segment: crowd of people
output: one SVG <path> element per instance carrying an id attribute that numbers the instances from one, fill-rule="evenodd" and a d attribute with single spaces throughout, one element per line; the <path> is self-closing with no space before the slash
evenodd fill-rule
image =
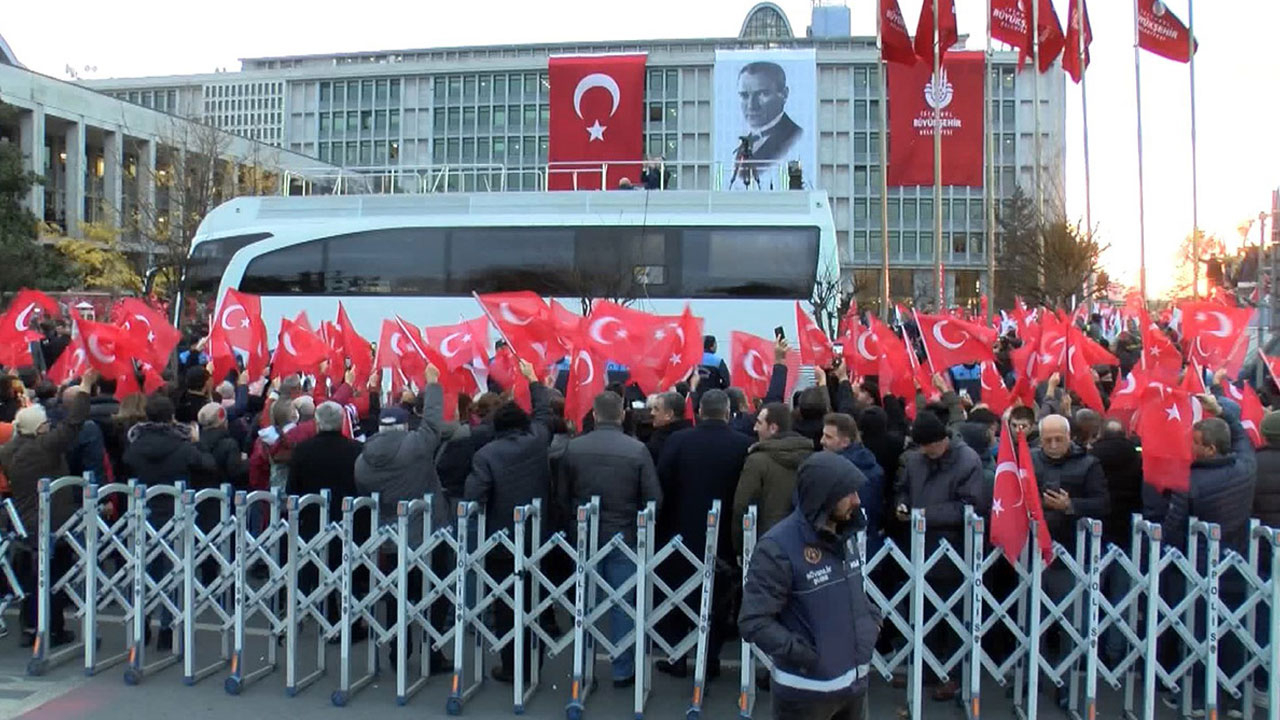
<path id="1" fill-rule="evenodd" d="M 737 635 L 772 657 L 775 669 L 757 680 L 774 693 L 775 718 L 863 718 L 871 652 L 901 642 L 864 593 L 858 557 L 846 541 L 864 530 L 868 558 L 889 541 L 906 548 L 913 511 L 924 516 L 926 554 L 942 545 L 964 548 L 965 507 L 992 514 L 998 444 L 1006 437 L 1024 437 L 1030 447 L 1046 524 L 1053 541 L 1074 548 L 1077 519 L 1097 518 L 1107 541 L 1128 547 L 1134 513 L 1163 524 L 1166 543 L 1186 547 L 1190 516 L 1222 526 L 1222 549 L 1247 554 L 1249 517 L 1280 528 L 1280 413 L 1266 414 L 1259 429 L 1266 444 L 1254 452 L 1223 373 L 1212 376 L 1193 435 L 1189 491 L 1157 493 L 1143 483 L 1141 447 L 1123 423 L 1077 403 L 1056 374 L 1036 389 L 1037 405 L 1018 402 L 999 415 L 982 402 L 980 377 L 963 367 L 931 376 L 934 386 L 909 399 L 881 392 L 874 377 L 853 378 L 843 364 L 802 371 L 801 388 L 788 398 L 787 340 L 778 336 L 767 394 L 754 399 L 733 385 L 710 336 L 702 362 L 686 380 L 647 398 L 621 377 L 596 396 L 586 417 L 564 417 L 563 372 L 544 375 L 520 361 L 518 383 L 528 383 L 531 412 L 512 399 L 514 388 L 491 383 L 484 394 L 459 397 L 455 421 L 446 422 L 438 367 L 428 366 L 423 385 L 384 399 L 378 375 L 361 384 L 349 370 L 341 383 L 296 375 L 270 380 L 240 372 L 214 378 L 199 343 L 184 344 L 170 382 L 160 391 L 117 396 L 117 383 L 90 371 L 58 388 L 29 366 L 0 379 L 0 474 L 28 531 L 38 527 L 38 480 L 88 472 L 96 480 L 275 490 L 289 494 L 332 492 L 329 521 L 340 520 L 341 498 L 379 493 L 378 523 L 395 523 L 397 502 L 432 495 L 435 524 L 448 525 L 457 501 L 475 501 L 486 507 L 490 531 L 514 529 L 514 509 L 537 500 L 546 508 L 543 532 L 577 534 L 576 508 L 599 498 L 599 538 L 635 548 L 637 513 L 655 502 L 658 545 L 678 537 L 696 557 L 707 547 L 708 510 L 721 504 L 707 678 L 720 676 L 720 648 Z M 30 535 L 14 559 L 23 587 L 36 587 L 36 553 L 50 552 L 53 577 L 71 567 L 68 547 L 35 547 Z M 617 547 L 600 563 L 603 580 L 628 599 L 636 589 L 634 563 Z M 963 574 L 953 563 L 938 562 L 926 576 L 944 599 L 959 587 Z M 1064 598 L 1077 581 L 1060 561 L 1044 572 L 1043 587 L 1051 598 Z M 759 541 L 743 582 L 743 517 L 755 505 Z M 926 638 L 937 657 L 951 656 L 961 640 L 944 621 Z M 654 571 L 675 589 L 693 570 L 678 552 Z M 499 548 L 488 556 L 485 571 L 499 581 L 515 574 L 514 557 Z M 666 614 L 658 631 L 674 644 L 694 626 L 680 611 Z M 612 683 L 622 688 L 634 683 L 633 654 L 625 651 L 612 659 Z M 65 598 L 53 598 L 51 644 L 75 640 L 64 619 Z M 28 592 L 21 614 L 23 645 L 33 643 L 36 624 L 35 592 Z M 608 633 L 618 642 L 634 629 L 632 617 L 617 606 L 609 614 Z M 66 493 L 52 498 L 52 526 L 65 522 L 79 500 Z M 955 678 L 930 678 L 934 700 L 952 700 L 960 690 Z M 887 588 L 904 581 L 903 569 L 884 562 L 871 578 Z M 67 346 L 55 329 L 41 346 L 47 368 Z M 510 643 L 492 677 L 509 683 L 517 671 Z M 1094 376 L 1105 400 L 1122 368 L 1095 368 Z M 546 573 L 563 581 L 572 573 L 572 559 L 548 557 Z M 1044 634 L 1045 653 L 1064 654 L 1068 642 L 1061 629 Z M 493 620 L 499 637 L 514 624 L 511 609 L 498 602 Z M 687 678 L 690 657 L 658 662 L 663 673 Z M 1126 641 L 1114 631 L 1104 638 L 1102 654 L 1118 658 Z M 1007 567 L 993 579 L 995 592 L 1009 592 L 1016 579 Z M 168 617 L 160 617 L 157 648 L 173 647 Z M 1124 576 L 1104 577 L 1110 598 L 1128 589 Z M 1240 601 L 1245 587 L 1224 577 L 1222 596 Z M 437 602 L 430 621 L 448 623 L 448 610 Z M 432 666 L 451 665 L 441 653 L 432 651 Z M 303 532 L 314 532 L 322 518 L 305 520 Z M 536 621 L 553 628 L 559 621 L 549 613 Z M 153 507 L 153 524 L 173 509 Z M 451 558 L 432 557 L 447 573 Z M 996 351 L 1007 356 L 1010 335 Z M 1224 642 L 1223 666 L 1233 661 Z"/>

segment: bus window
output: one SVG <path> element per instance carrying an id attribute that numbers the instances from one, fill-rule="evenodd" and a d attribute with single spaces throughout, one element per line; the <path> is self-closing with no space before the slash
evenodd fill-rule
<path id="1" fill-rule="evenodd" d="M 216 293 L 227 265 L 236 252 L 253 242 L 272 237 L 271 233 L 255 233 L 251 234 L 225 237 L 201 242 L 194 247 L 186 271 L 186 290 L 191 297 L 206 296 L 212 297 Z"/>
<path id="2" fill-rule="evenodd" d="M 573 283 L 575 232 L 574 228 L 466 228 L 450 230 L 449 286 L 452 293 L 459 294 L 528 290 L 543 295 L 555 295 L 574 292 Z"/>
<path id="3" fill-rule="evenodd" d="M 320 294 L 326 291 L 323 257 L 323 241 L 311 241 L 262 254 L 249 263 L 240 286 L 241 291 L 259 294 Z"/>
<path id="4" fill-rule="evenodd" d="M 814 229 L 711 229 L 686 228 L 683 234 L 681 261 L 681 292 L 687 297 L 804 297 L 811 293 L 816 273 L 819 239 L 818 231 Z"/>
<path id="5" fill-rule="evenodd" d="M 670 239 L 663 229 L 647 229 L 631 227 L 583 228 L 577 231 L 574 256 L 575 280 L 581 286 L 574 289 L 577 294 L 585 296 L 626 296 L 634 293 L 655 296 L 666 296 L 671 290 L 667 285 L 668 243 L 674 248 L 678 243 L 679 231 L 672 232 Z"/>
<path id="6" fill-rule="evenodd" d="M 439 295 L 445 291 L 446 269 L 446 231 L 434 228 L 391 228 L 354 233 L 328 238 L 324 265 L 326 293 L 340 294 L 425 295 Z"/>

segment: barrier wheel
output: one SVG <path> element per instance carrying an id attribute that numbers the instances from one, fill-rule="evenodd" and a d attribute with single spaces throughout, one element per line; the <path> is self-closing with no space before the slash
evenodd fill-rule
<path id="1" fill-rule="evenodd" d="M 227 677 L 224 682 L 224 690 L 230 695 L 237 696 L 241 693 L 243 686 L 241 679 L 237 677 Z"/>
<path id="2" fill-rule="evenodd" d="M 449 697 L 446 702 L 446 711 L 448 715 L 453 716 L 461 715 L 462 711 L 462 703 L 460 698 L 454 697 Z"/>
<path id="3" fill-rule="evenodd" d="M 331 701 L 334 706 L 341 707 L 345 707 L 349 698 L 347 692 L 340 690 L 332 692 Z"/>
<path id="4" fill-rule="evenodd" d="M 582 705 L 575 703 L 566 707 L 566 720 L 581 720 L 583 716 L 583 711 L 584 709 Z"/>
<path id="5" fill-rule="evenodd" d="M 42 658 L 33 658 L 29 660 L 27 667 L 27 674 L 31 676 L 43 676 L 48 670 L 48 663 L 46 659 Z"/>
<path id="6" fill-rule="evenodd" d="M 124 670 L 123 678 L 126 685 L 131 686 L 135 686 L 142 680 L 142 674 L 137 668 L 129 667 Z"/>

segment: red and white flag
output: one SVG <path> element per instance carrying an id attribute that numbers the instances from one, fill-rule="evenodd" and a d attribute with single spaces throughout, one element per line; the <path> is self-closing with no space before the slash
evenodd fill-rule
<path id="1" fill-rule="evenodd" d="M 831 342 L 826 334 L 802 308 L 798 300 L 795 304 L 796 321 L 798 333 L 797 340 L 801 364 L 823 368 L 830 367 L 834 358 Z"/>
<path id="2" fill-rule="evenodd" d="M 539 369 L 547 367 L 563 356 L 562 349 L 550 309 L 537 294 L 529 291 L 485 294 L 476 296 L 486 315 L 519 358 L 529 362 Z"/>
<path id="3" fill-rule="evenodd" d="M 1187 342 L 1187 359 L 1213 371 L 1224 369 L 1233 377 L 1239 374 L 1248 351 L 1249 325 L 1254 313 L 1254 308 L 1236 308 L 1213 302 L 1192 302 L 1181 304 L 1182 332 Z"/>
<path id="4" fill-rule="evenodd" d="M 1064 69 L 1075 83 L 1080 83 L 1090 61 L 1089 48 L 1093 38 L 1085 0 L 1070 0 L 1062 64 Z"/>
<path id="5" fill-rule="evenodd" d="M 916 318 L 922 339 L 934 371 L 940 373 L 953 366 L 974 362 L 995 362 L 991 344 L 995 341 L 995 332 L 988 328 L 949 316 L 933 315 L 917 313 Z"/>
<path id="6" fill-rule="evenodd" d="M 935 121 L 934 108 L 938 108 L 941 118 L 942 150 L 942 181 L 943 185 L 981 187 L 983 180 L 983 99 L 984 95 L 983 54 L 978 52 L 956 52 L 949 55 L 938 76 L 934 77 L 929 62 L 909 67 L 894 63 L 888 66 L 889 115 L 890 130 L 888 180 L 890 186 L 926 186 L 934 183 L 933 142 Z"/>
<path id="7" fill-rule="evenodd" d="M 75 322 L 86 352 L 86 361 L 105 378 L 118 378 L 132 374 L 134 370 L 132 358 L 141 355 L 140 348 L 124 330 L 112 325 L 76 318 Z"/>
<path id="8" fill-rule="evenodd" d="M 773 364 L 770 360 L 774 350 L 774 343 L 764 338 L 734 330 L 731 335 L 731 353 L 732 357 L 731 380 L 733 385 L 742 388 L 749 400 L 765 397 L 767 393 Z"/>
<path id="9" fill-rule="evenodd" d="M 443 360 L 445 370 L 452 372 L 468 365 L 483 365 L 487 358 L 488 324 L 487 319 L 483 316 L 451 325 L 428 327 L 424 328 L 424 339 L 427 345 L 435 349 Z"/>
<path id="10" fill-rule="evenodd" d="M 1025 434 L 1018 434 L 1018 456 L 1019 476 L 1028 519 L 1036 524 L 1036 539 L 1043 563 L 1047 566 L 1051 563 L 1053 556 L 1053 546 L 1043 511 L 1040 493 L 1028 442 Z"/>
<path id="11" fill-rule="evenodd" d="M 135 340 L 138 346 L 145 348 L 145 357 L 153 366 L 162 367 L 168 363 L 170 356 L 181 338 L 181 332 L 174 328 L 162 314 L 141 300 L 133 298 L 124 298 L 113 308 L 113 319 L 121 328 Z"/>
<path id="12" fill-rule="evenodd" d="M 1007 561 L 1016 566 L 1026 545 L 1029 532 L 1029 517 L 1027 512 L 1012 431 L 1006 426 L 1000 434 L 990 518 L 990 540 L 993 546 L 1000 548 Z"/>
<path id="13" fill-rule="evenodd" d="M 214 319 L 209 338 L 210 355 L 214 363 L 214 378 L 224 378 L 236 364 L 236 356 L 244 357 L 245 369 L 251 378 L 260 377 L 268 365 L 267 331 L 261 316 L 261 302 L 259 296 L 227 289 L 214 315 Z"/>
<path id="14" fill-rule="evenodd" d="M 1138 0 L 1137 7 L 1138 43 L 1141 48 L 1171 60 L 1184 63 L 1190 62 L 1192 52 L 1190 31 L 1182 21 L 1173 14 L 1162 0 Z"/>
<path id="15" fill-rule="evenodd" d="M 593 190 L 614 188 L 623 176 L 637 182 L 644 148 L 644 120 L 646 116 L 644 98 L 646 55 L 642 54 L 551 56 L 547 64 L 550 88 L 549 164 L 548 188 L 555 190 Z M 607 177 L 602 187 L 602 172 L 607 164 Z"/>
<path id="16" fill-rule="evenodd" d="M 1191 397 L 1184 391 L 1152 382 L 1146 388 L 1139 410 L 1138 433 L 1142 440 L 1143 477 L 1145 481 L 1158 491 L 1186 492 L 1189 488 L 1190 468 L 1192 457 L 1191 443 L 1194 410 Z"/>
<path id="17" fill-rule="evenodd" d="M 1240 388 L 1233 383 L 1225 383 L 1225 392 L 1240 406 L 1241 414 L 1241 424 L 1256 449 L 1261 447 L 1266 443 L 1259 430 L 1265 411 L 1254 389 L 1246 383 Z"/>
<path id="18" fill-rule="evenodd" d="M 32 328 L 33 322 L 37 317 L 37 311 L 42 312 L 45 316 L 56 317 L 60 312 L 57 302 L 43 292 L 24 288 L 17 294 L 0 320 L 0 364 L 10 369 L 33 364 L 33 360 L 30 350 L 30 343 L 38 341 L 42 338 L 40 333 Z"/>
<path id="19" fill-rule="evenodd" d="M 914 65 L 917 61 L 917 57 L 897 0 L 879 0 L 881 54 L 884 62 Z"/>
<path id="20" fill-rule="evenodd" d="M 591 343 L 583 343 L 572 348 L 570 365 L 565 394 L 565 418 L 573 423 L 575 427 L 581 427 L 583 417 L 590 411 L 595 397 L 604 390 L 607 384 L 607 359 L 595 352 Z"/>
<path id="21" fill-rule="evenodd" d="M 69 344 L 59 356 L 57 361 L 48 369 L 46 376 L 49 381 L 59 386 L 65 384 L 75 378 L 82 376 L 89 368 L 87 354 L 81 337 L 77 336 L 71 340 Z M 125 397 L 122 393 L 119 397 Z"/>
<path id="22" fill-rule="evenodd" d="M 912 372 L 914 351 L 908 349 L 902 340 L 886 325 L 873 315 L 868 315 L 868 324 L 878 350 L 879 356 L 876 373 L 883 393 L 897 396 L 904 399 L 908 415 L 914 415 L 915 401 L 915 380 Z M 870 339 L 865 345 L 870 348 Z"/>
<path id="23" fill-rule="evenodd" d="M 1032 13 L 1028 0 L 991 0 L 991 37 L 1019 49 L 1019 63 L 1034 56 L 1034 44 L 1030 29 L 1033 22 Z M 1038 12 L 1039 49 L 1040 53 L 1039 72 L 1046 72 L 1063 49 L 1065 41 L 1057 15 L 1050 0 L 1035 0 L 1039 3 Z"/>
<path id="24" fill-rule="evenodd" d="M 981 400 L 995 415 L 1003 415 L 1004 411 L 1012 404 L 1012 397 L 993 361 L 984 361 L 981 366 Z"/>
<path id="25" fill-rule="evenodd" d="M 843 348 L 843 354 L 846 362 L 855 375 L 863 376 L 874 375 L 879 376 L 883 353 L 878 333 L 870 327 L 864 327 L 859 324 L 850 326 L 849 331 L 850 335 Z M 885 378 L 881 378 L 880 382 L 888 389 Z"/>
<path id="26" fill-rule="evenodd" d="M 296 321 L 282 318 L 277 341 L 272 360 L 272 378 L 285 377 L 299 372 L 311 374 L 317 372 L 319 365 L 329 357 L 329 347 L 320 337 Z"/>
<path id="27" fill-rule="evenodd" d="M 341 339 L 341 343 L 345 354 L 355 372 L 355 382 L 357 387 L 363 387 L 368 381 L 372 373 L 373 363 L 371 344 L 356 331 L 340 300 L 339 302 L 336 323 Z"/>
<path id="28" fill-rule="evenodd" d="M 608 300 L 597 300 L 584 323 L 585 340 L 593 346 L 593 352 L 617 363 L 628 365 L 644 354 L 654 334 L 665 322 L 657 316 L 622 306 Z"/>
<path id="29" fill-rule="evenodd" d="M 953 0 L 924 0 L 918 20 L 914 42 L 915 53 L 922 62 L 921 64 L 932 69 L 935 25 L 934 20 L 935 4 L 938 18 L 939 65 L 944 61 L 948 50 L 959 39 L 957 22 Z"/>

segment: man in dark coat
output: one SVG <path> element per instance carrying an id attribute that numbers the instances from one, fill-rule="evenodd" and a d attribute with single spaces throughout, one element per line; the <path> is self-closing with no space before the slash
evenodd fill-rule
<path id="1" fill-rule="evenodd" d="M 685 417 L 685 398 L 677 392 L 667 392 L 657 395 L 654 399 L 651 409 L 653 428 L 646 445 L 655 464 L 659 461 L 664 445 L 673 434 L 692 426 L 691 421 Z"/>
<path id="2" fill-rule="evenodd" d="M 471 473 L 466 479 L 464 500 L 482 503 L 486 508 L 486 531 L 490 534 L 504 530 L 514 533 L 514 511 L 539 499 L 544 508 L 548 507 L 551 484 L 548 453 L 552 435 L 548 390 L 537 378 L 533 366 L 522 360 L 520 369 L 529 385 L 533 414 L 532 420 L 514 401 L 504 404 L 493 413 L 494 438 L 474 454 Z M 500 546 L 488 554 L 485 564 L 488 575 L 501 584 L 515 572 L 514 557 Z M 501 682 L 512 682 L 514 678 L 514 641 L 503 647 L 500 653 L 501 665 L 492 669 L 491 676 Z M 501 637 L 514 625 L 514 611 L 504 603 L 495 604 L 495 631 Z M 517 580 L 526 584 L 525 611 L 530 609 L 531 591 L 526 577 Z M 529 638 L 527 630 L 521 629 L 519 640 L 524 644 L 528 659 Z M 542 537 L 526 537 L 533 547 L 542 542 Z M 524 670 L 527 677 L 530 661 L 526 659 Z"/>
<path id="3" fill-rule="evenodd" d="M 171 485 L 180 482 L 193 482 L 218 470 L 213 456 L 198 447 L 199 434 L 195 428 L 175 422 L 173 401 L 163 395 L 152 395 L 146 402 L 147 422 L 136 425 L 129 431 L 129 446 L 124 455 L 124 463 L 130 477 L 149 487 Z M 149 523 L 158 530 L 173 517 L 174 507 L 173 498 L 161 495 L 149 501 Z M 164 651 L 172 648 L 171 618 L 167 607 L 162 604 L 158 614 L 161 629 L 157 641 L 157 650 Z M 147 572 L 157 581 L 172 570 L 169 560 L 163 553 L 148 564 Z"/>
<path id="4" fill-rule="evenodd" d="M 849 463 L 831 453 L 816 453 L 800 467 L 797 479 L 798 508 L 761 538 L 752 557 L 744 588 L 739 625 L 744 642 L 751 642 L 772 659 L 773 718 L 780 720 L 815 718 L 862 720 L 868 717 L 866 694 L 872 657 L 881 622 L 880 614 L 865 594 L 857 556 L 848 552 L 851 537 L 861 525 L 859 506 L 860 473 Z"/>
<path id="5" fill-rule="evenodd" d="M 841 456 L 854 465 L 863 478 L 859 495 L 861 510 L 865 518 L 866 536 L 866 558 L 872 558 L 883 543 L 883 490 L 885 475 L 872 453 L 861 442 L 859 428 L 852 417 L 844 413 L 829 413 L 824 420 L 823 446 L 825 450 Z"/>
<path id="6" fill-rule="evenodd" d="M 599 497 L 599 536 L 601 545 L 619 534 L 629 547 L 636 547 L 636 514 L 650 502 L 663 503 L 663 495 L 650 454 L 643 444 L 622 432 L 624 413 L 622 397 L 606 390 L 593 400 L 594 430 L 570 441 L 560 462 L 560 489 L 566 495 L 558 502 L 568 510 L 589 503 L 594 495 Z M 600 565 L 604 580 L 615 590 L 634 577 L 636 570 L 630 559 L 616 551 L 609 554 Z M 634 683 L 634 652 L 630 648 L 612 660 L 612 675 L 615 686 L 624 687 Z M 634 628 L 634 621 L 621 607 L 611 607 L 610 612 L 610 637 L 616 643 Z"/>
<path id="7" fill-rule="evenodd" d="M 248 488 L 248 463 L 242 452 L 241 447 L 231 435 L 228 426 L 228 415 L 224 406 L 217 403 L 207 403 L 199 412 L 197 416 L 200 432 L 200 437 L 197 445 L 199 449 L 211 455 L 215 462 L 215 471 L 211 474 L 192 479 L 192 485 L 196 487 L 217 487 L 223 484 L 229 484 L 240 491 Z"/>
<path id="8" fill-rule="evenodd" d="M 1103 426 L 1100 435 L 1089 452 L 1100 461 L 1109 499 L 1109 512 L 1104 520 L 1103 529 L 1104 542 L 1128 548 L 1132 539 L 1132 513 L 1141 513 L 1143 481 L 1141 453 L 1133 439 L 1127 436 L 1121 423 L 1115 420 L 1107 420 Z"/>
<path id="9" fill-rule="evenodd" d="M 1252 516 L 1258 518 L 1262 525 L 1270 527 L 1280 527 L 1280 412 L 1269 412 L 1262 420 L 1260 430 L 1266 445 L 1256 450 L 1257 475 Z"/>
<path id="10" fill-rule="evenodd" d="M 964 549 L 965 505 L 980 509 L 983 480 L 981 460 L 971 448 L 953 441 L 941 419 L 929 412 L 920 412 L 913 424 L 911 436 L 916 448 L 903 454 L 896 487 L 896 516 L 903 522 L 908 521 L 912 508 L 924 511 L 926 526 L 926 554 L 932 553 L 944 539 L 959 553 Z M 925 577 L 943 598 L 950 597 L 959 586 L 962 576 L 952 562 L 943 559 Z M 941 659 L 951 657 L 959 647 L 959 640 L 944 621 L 938 624 L 926 640 Z M 959 690 L 958 682 L 953 679 L 937 686 L 933 696 L 934 701 L 953 700 Z M 936 607 L 926 612 L 937 612 Z"/>
<path id="11" fill-rule="evenodd" d="M 755 430 L 759 441 L 750 446 L 733 494 L 733 512 L 729 517 L 734 556 L 740 555 L 742 550 L 742 518 L 752 504 L 757 506 L 757 531 L 762 534 L 794 511 L 795 474 L 799 467 L 813 452 L 810 438 L 793 431 L 791 412 L 783 403 L 771 403 L 763 407 L 758 415 Z"/>
<path id="12" fill-rule="evenodd" d="M 79 387 L 70 387 L 62 394 L 67 413 L 56 427 L 51 428 L 44 408 L 38 404 L 24 408 L 15 415 L 13 439 L 0 447 L 0 469 L 8 480 L 16 509 L 28 534 L 15 557 L 15 568 L 27 593 L 23 601 L 21 619 L 23 631 L 22 643 L 25 648 L 34 643 L 37 618 L 38 552 L 47 552 L 33 540 L 39 528 L 39 481 L 44 478 L 55 479 L 67 474 L 66 453 L 78 437 L 89 416 L 89 398 Z M 60 592 L 51 598 L 50 641 L 54 646 L 72 642 L 74 635 L 65 629 L 64 611 L 68 600 Z M 71 517 L 80 501 L 76 491 L 67 488 L 53 496 L 51 506 L 51 526 L 58 528 Z M 61 578 L 73 563 L 70 551 L 62 542 L 54 546 L 50 562 L 51 578 Z"/>
<path id="13" fill-rule="evenodd" d="M 740 522 L 730 511 L 751 441 L 728 427 L 729 399 L 723 391 L 711 390 L 704 394 L 700 406 L 700 420 L 696 426 L 676 433 L 667 441 L 658 465 L 658 477 L 662 485 L 664 507 L 658 518 L 658 543 L 665 543 L 678 534 L 694 556 L 704 557 L 707 539 L 707 515 L 716 499 L 722 503 L 716 554 L 724 560 L 725 570 L 735 567 L 730 528 L 734 522 Z M 678 553 L 657 569 L 672 587 L 682 583 L 693 570 Z M 678 641 L 692 629 L 692 624 L 682 612 L 672 612 L 663 622 L 662 631 L 669 642 Z M 725 640 L 724 628 L 717 622 L 711 629 L 708 677 L 719 675 L 719 650 Z M 688 664 L 686 658 L 679 658 L 674 663 L 663 661 L 656 663 L 660 671 L 680 677 L 687 676 Z M 727 582 L 716 582 L 713 607 L 727 600 Z M 697 607 L 697 597 L 685 597 L 692 607 Z"/>

